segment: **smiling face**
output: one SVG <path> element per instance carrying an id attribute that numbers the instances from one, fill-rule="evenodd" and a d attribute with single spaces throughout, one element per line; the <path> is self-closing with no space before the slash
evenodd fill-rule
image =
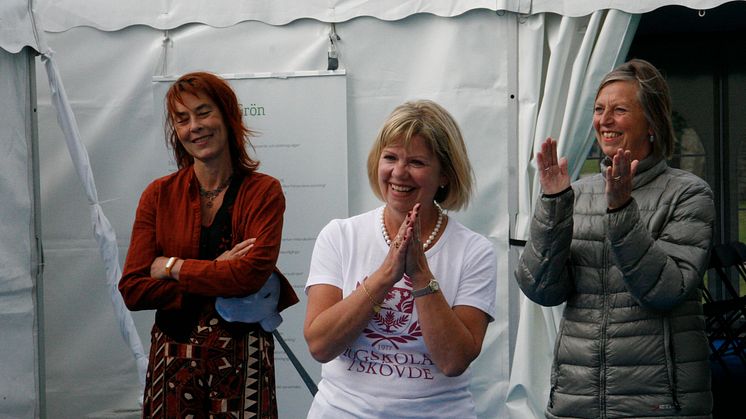
<path id="1" fill-rule="evenodd" d="M 598 144 L 605 155 L 612 156 L 616 154 L 618 149 L 631 150 L 632 160 L 642 160 L 652 152 L 652 145 L 649 140 L 652 130 L 645 117 L 643 109 L 637 97 L 638 88 L 636 83 L 631 81 L 616 81 L 608 84 L 600 90 L 595 102 L 593 124 Z"/>
<path id="2" fill-rule="evenodd" d="M 228 130 L 223 117 L 217 105 L 206 96 L 189 94 L 182 95 L 181 102 L 176 102 L 172 119 L 175 131 L 180 142 L 188 153 L 197 161 L 204 163 L 216 161 L 227 161 L 230 165 L 230 155 L 228 143 Z"/>
<path id="3" fill-rule="evenodd" d="M 382 150 L 378 164 L 378 183 L 383 200 L 391 210 L 403 217 L 417 203 L 423 204 L 423 209 L 433 207 L 433 200 L 439 187 L 448 181 L 442 172 L 441 164 L 437 157 L 429 148 L 425 139 L 418 135 L 414 135 L 407 148 L 398 140 Z"/>

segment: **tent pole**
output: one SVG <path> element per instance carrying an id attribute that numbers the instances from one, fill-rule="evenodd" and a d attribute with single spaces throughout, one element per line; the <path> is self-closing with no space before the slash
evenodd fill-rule
<path id="1" fill-rule="evenodd" d="M 28 151 L 30 158 L 29 178 L 31 191 L 31 237 L 32 241 L 31 256 L 31 275 L 34 284 L 35 314 L 35 334 L 37 356 L 36 365 L 37 411 L 40 418 L 46 418 L 45 357 L 43 272 L 44 264 L 44 258 L 42 240 L 40 183 L 39 142 L 35 66 L 37 53 L 31 47 L 26 47 L 27 53 L 27 62 L 29 79 L 28 104 L 28 110 L 27 131 L 29 135 Z"/>

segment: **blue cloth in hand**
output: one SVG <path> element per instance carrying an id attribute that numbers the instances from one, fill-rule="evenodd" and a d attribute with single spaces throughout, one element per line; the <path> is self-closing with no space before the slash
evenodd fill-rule
<path id="1" fill-rule="evenodd" d="M 215 306 L 217 311 L 226 321 L 235 322 L 254 323 L 259 322 L 262 328 L 268 332 L 272 332 L 280 325 L 283 320 L 277 309 L 280 292 L 280 279 L 274 271 L 267 280 L 263 287 L 257 292 L 248 296 L 232 298 L 220 297 L 216 298 Z"/>

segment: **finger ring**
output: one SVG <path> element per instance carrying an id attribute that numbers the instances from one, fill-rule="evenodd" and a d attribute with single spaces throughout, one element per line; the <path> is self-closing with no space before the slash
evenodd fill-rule
<path id="1" fill-rule="evenodd" d="M 551 167 L 547 167 L 543 170 L 545 171 L 549 171 Z"/>
<path id="2" fill-rule="evenodd" d="M 621 178 L 621 176 L 615 176 L 614 178 L 613 176 L 613 181 L 619 181 Z"/>
<path id="3" fill-rule="evenodd" d="M 397 250 L 400 246 L 400 243 L 397 239 L 394 243 L 394 246 Z"/>

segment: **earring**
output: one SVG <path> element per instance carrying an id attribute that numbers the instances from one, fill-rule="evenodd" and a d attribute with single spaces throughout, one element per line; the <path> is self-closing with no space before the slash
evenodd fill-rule
<path id="1" fill-rule="evenodd" d="M 649 139 L 650 143 L 654 143 L 655 139 L 654 135 L 651 134 L 649 137 Z"/>

